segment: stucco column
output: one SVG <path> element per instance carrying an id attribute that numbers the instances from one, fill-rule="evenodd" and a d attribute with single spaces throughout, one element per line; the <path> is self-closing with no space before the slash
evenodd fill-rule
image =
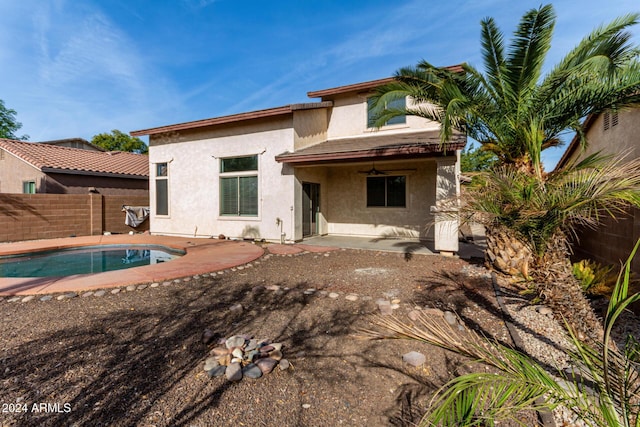
<path id="1" fill-rule="evenodd" d="M 436 177 L 436 202 L 435 206 L 431 206 L 431 212 L 434 216 L 434 242 L 435 250 L 444 254 L 452 254 L 459 251 L 458 240 L 459 214 L 458 210 L 459 200 L 459 157 L 460 153 L 458 149 L 455 157 L 448 157 L 437 160 Z"/>

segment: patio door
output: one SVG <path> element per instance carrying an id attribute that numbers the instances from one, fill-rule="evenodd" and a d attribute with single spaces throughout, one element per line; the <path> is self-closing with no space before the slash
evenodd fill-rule
<path id="1" fill-rule="evenodd" d="M 318 217 L 320 210 L 320 184 L 314 183 L 302 183 L 303 190 L 302 195 L 302 215 L 303 237 L 307 237 L 318 234 Z"/>

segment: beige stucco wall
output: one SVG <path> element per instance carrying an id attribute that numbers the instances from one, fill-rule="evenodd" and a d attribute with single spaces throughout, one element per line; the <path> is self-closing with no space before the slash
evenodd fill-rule
<path id="1" fill-rule="evenodd" d="M 327 133 L 329 114 L 329 109 L 321 108 L 322 109 L 300 110 L 295 111 L 293 118 L 294 140 L 294 149 L 298 150 L 327 140 Z"/>
<path id="2" fill-rule="evenodd" d="M 407 205 L 405 208 L 366 207 L 366 183 L 367 175 L 359 172 L 370 168 L 370 164 L 327 167 L 326 176 L 327 196 L 323 199 L 327 201 L 325 213 L 328 234 L 376 237 L 409 237 L 432 238 L 434 229 L 428 225 L 434 220 L 429 207 L 435 204 L 436 184 L 436 164 L 433 159 L 401 162 L 376 162 L 376 169 L 415 169 L 415 171 L 396 171 L 388 173 L 392 175 L 406 175 Z"/>
<path id="3" fill-rule="evenodd" d="M 23 193 L 23 181 L 36 181 L 36 192 L 43 187 L 43 180 L 47 177 L 37 169 L 4 150 L 0 149 L 0 193 Z"/>
<path id="4" fill-rule="evenodd" d="M 588 145 L 585 151 L 578 149 L 572 156 L 572 158 L 579 156 L 583 158 L 588 155 L 601 151 L 610 154 L 619 154 L 628 153 L 628 159 L 637 158 L 640 154 L 640 109 L 619 111 L 618 120 L 618 125 L 611 127 L 607 130 L 604 130 L 604 120 L 603 115 L 598 116 L 592 124 L 588 131 L 587 136 Z"/>
<path id="5" fill-rule="evenodd" d="M 178 143 L 164 143 L 160 145 L 151 144 L 149 152 L 151 167 L 150 197 L 151 203 L 151 233 L 207 237 L 222 234 L 228 237 L 280 240 L 280 229 L 276 223 L 276 218 L 282 218 L 286 239 L 291 239 L 294 227 L 292 223 L 294 202 L 294 173 L 286 171 L 287 167 L 277 163 L 274 158 L 278 154 L 293 148 L 293 133 L 290 118 L 259 125 L 252 124 L 245 129 L 235 129 L 239 134 L 234 135 L 225 130 L 211 131 L 184 136 L 195 140 Z M 234 217 L 220 216 L 219 198 L 220 158 L 252 155 L 258 154 L 259 213 L 257 217 Z M 169 162 L 169 216 L 157 216 L 155 210 L 155 163 Z"/>
<path id="6" fill-rule="evenodd" d="M 331 112 L 329 125 L 327 133 L 329 139 L 343 138 L 347 137 L 362 136 L 373 134 L 414 132 L 417 130 L 438 130 L 439 124 L 419 117 L 407 116 L 405 124 L 392 125 L 376 130 L 367 127 L 367 95 L 363 94 L 348 94 L 334 100 L 334 106 Z"/>

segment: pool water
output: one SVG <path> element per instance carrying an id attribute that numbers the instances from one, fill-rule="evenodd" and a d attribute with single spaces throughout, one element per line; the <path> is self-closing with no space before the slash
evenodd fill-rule
<path id="1" fill-rule="evenodd" d="M 0 277 L 54 277 L 97 273 L 118 270 L 167 262 L 183 255 L 185 253 L 164 247 L 129 245 L 126 246 L 94 246 L 41 252 L 5 257 L 0 257 Z"/>

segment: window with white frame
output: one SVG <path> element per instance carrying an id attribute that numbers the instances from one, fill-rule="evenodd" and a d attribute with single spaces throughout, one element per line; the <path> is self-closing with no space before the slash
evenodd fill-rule
<path id="1" fill-rule="evenodd" d="M 220 216 L 258 216 L 258 155 L 227 158 L 220 159 Z"/>
<path id="2" fill-rule="evenodd" d="M 168 215 L 168 208 L 169 204 L 168 197 L 168 163 L 164 162 L 165 163 L 157 163 L 155 169 L 156 205 L 156 215 Z"/>
<path id="3" fill-rule="evenodd" d="M 406 176 L 377 176 L 375 177 L 367 177 L 367 207 L 406 207 Z"/>
<path id="4" fill-rule="evenodd" d="M 373 128 L 375 123 L 375 115 L 379 110 L 372 111 L 371 108 L 373 104 L 372 98 L 367 98 L 367 128 Z M 400 99 L 394 100 L 384 104 L 384 109 L 400 109 L 404 110 L 406 107 L 406 98 L 402 98 Z M 384 126 L 400 124 L 406 124 L 406 115 L 401 116 L 397 116 L 392 118 L 385 123 Z"/>

